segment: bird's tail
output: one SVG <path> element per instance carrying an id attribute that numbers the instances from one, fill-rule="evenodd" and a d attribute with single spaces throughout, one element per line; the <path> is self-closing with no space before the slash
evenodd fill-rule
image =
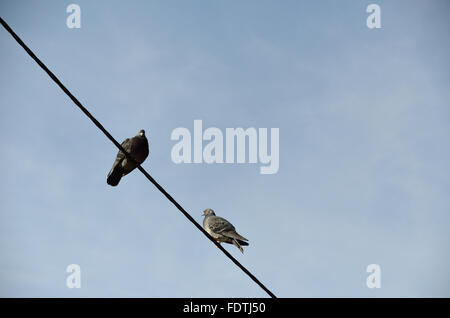
<path id="1" fill-rule="evenodd" d="M 232 231 L 223 231 L 221 234 L 225 236 L 228 240 L 226 242 L 234 245 L 239 248 L 239 249 L 243 254 L 243 250 L 242 246 L 246 246 L 250 245 L 245 241 L 247 241 L 249 240 L 239 234 L 235 231 L 234 230 Z"/>
<path id="2" fill-rule="evenodd" d="M 248 242 L 240 240 L 237 240 L 238 243 L 243 246 L 247 246 L 250 244 Z"/>
<path id="3" fill-rule="evenodd" d="M 243 242 L 243 241 L 238 242 L 238 240 L 234 239 L 232 239 L 233 246 L 234 244 L 241 252 L 242 253 L 243 253 L 243 249 L 241 245 L 239 244 Z"/>
<path id="4" fill-rule="evenodd" d="M 119 183 L 123 174 L 121 167 L 121 165 L 119 164 L 112 168 L 108 175 L 107 180 L 107 184 L 111 185 L 112 186 L 117 186 Z"/>
<path id="5" fill-rule="evenodd" d="M 245 244 L 245 241 L 248 241 L 248 239 L 239 234 L 235 231 L 234 230 L 232 231 L 223 232 L 223 234 L 231 238 L 235 239 L 239 241 L 244 241 Z M 244 243 L 243 245 L 245 245 Z"/>

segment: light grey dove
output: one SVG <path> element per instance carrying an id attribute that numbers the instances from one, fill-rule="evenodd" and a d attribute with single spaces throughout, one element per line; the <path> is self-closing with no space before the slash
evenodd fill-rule
<path id="1" fill-rule="evenodd" d="M 140 130 L 136 136 L 131 138 L 127 138 L 121 145 L 131 156 L 137 163 L 137 164 L 127 159 L 125 155 L 122 151 L 119 151 L 116 158 L 111 170 L 110 171 L 107 178 L 107 183 L 112 186 L 117 186 L 119 183 L 122 177 L 126 175 L 136 168 L 138 164 L 142 164 L 148 156 L 149 152 L 149 148 L 148 141 L 145 135 L 145 130 Z"/>
<path id="2" fill-rule="evenodd" d="M 243 254 L 243 250 L 242 246 L 248 246 L 247 239 L 236 232 L 235 228 L 230 222 L 225 219 L 221 217 L 216 216 L 214 211 L 211 209 L 205 209 L 202 215 L 205 216 L 203 223 L 203 227 L 207 233 L 211 235 L 216 241 L 221 242 L 232 244 L 239 248 L 239 249 Z"/>

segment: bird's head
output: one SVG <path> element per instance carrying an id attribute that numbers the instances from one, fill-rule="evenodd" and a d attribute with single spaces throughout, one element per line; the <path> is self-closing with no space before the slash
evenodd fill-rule
<path id="1" fill-rule="evenodd" d="M 138 136 L 143 137 L 145 137 L 145 130 L 141 129 L 138 133 Z"/>
<path id="2" fill-rule="evenodd" d="M 215 214 L 213 210 L 211 209 L 205 209 L 203 212 L 202 216 L 207 216 L 211 215 L 215 216 Z"/>

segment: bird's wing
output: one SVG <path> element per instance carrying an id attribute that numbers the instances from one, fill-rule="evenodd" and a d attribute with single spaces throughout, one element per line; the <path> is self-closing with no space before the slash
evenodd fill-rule
<path id="1" fill-rule="evenodd" d="M 122 148 L 128 152 L 130 151 L 130 139 L 128 138 L 121 143 Z M 126 157 L 124 153 L 120 150 L 119 150 L 117 155 L 116 158 L 115 164 L 116 164 Z"/>
<path id="2" fill-rule="evenodd" d="M 210 218 L 209 227 L 213 233 L 221 233 L 225 231 L 234 231 L 235 229 L 233 225 L 231 223 L 224 219 L 220 217 L 215 216 L 211 216 Z"/>
<path id="3" fill-rule="evenodd" d="M 128 138 L 124 140 L 121 145 L 124 149 L 125 150 L 128 152 L 130 152 L 132 148 L 133 137 L 132 139 Z"/>
<path id="4" fill-rule="evenodd" d="M 244 237 L 239 234 L 234 230 L 230 231 L 222 231 L 221 234 L 227 237 L 238 240 L 239 241 L 248 241 L 248 239 Z"/>
<path id="5" fill-rule="evenodd" d="M 121 151 L 119 150 L 112 168 L 111 171 L 125 158 L 125 154 Z M 126 151 L 130 151 L 126 148 L 129 148 L 129 138 L 127 138 L 124 142 L 123 141 L 121 145 Z"/>

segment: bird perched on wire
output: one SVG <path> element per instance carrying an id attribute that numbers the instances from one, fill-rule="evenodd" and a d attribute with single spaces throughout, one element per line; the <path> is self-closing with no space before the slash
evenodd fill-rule
<path id="1" fill-rule="evenodd" d="M 107 183 L 112 186 L 117 186 L 119 183 L 122 177 L 126 175 L 136 168 L 136 167 L 144 162 L 147 157 L 149 153 L 149 148 L 148 141 L 145 135 L 145 132 L 142 128 L 135 137 L 129 138 L 122 142 L 121 146 L 126 150 L 135 161 L 128 160 L 125 154 L 120 150 L 117 155 L 114 163 L 108 175 L 107 179 Z"/>
<path id="2" fill-rule="evenodd" d="M 216 216 L 214 211 L 211 209 L 204 209 L 202 216 L 205 216 L 203 223 L 203 227 L 207 233 L 211 235 L 216 241 L 221 242 L 232 244 L 236 246 L 243 254 L 243 250 L 242 246 L 248 246 L 247 239 L 236 232 L 234 226 L 230 222 L 223 218 Z"/>

